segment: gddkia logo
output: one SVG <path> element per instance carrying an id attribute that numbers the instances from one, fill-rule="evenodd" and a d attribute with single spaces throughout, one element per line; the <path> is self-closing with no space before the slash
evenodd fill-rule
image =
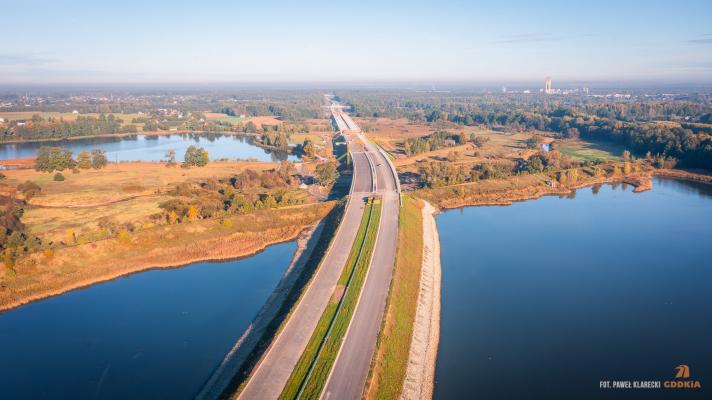
<path id="1" fill-rule="evenodd" d="M 699 380 L 690 379 L 690 369 L 688 365 L 682 364 L 674 368 L 678 371 L 675 376 L 676 380 L 665 381 L 662 386 L 666 388 L 677 389 L 697 389 L 701 388 L 701 384 Z"/>
<path id="2" fill-rule="evenodd" d="M 599 386 L 602 389 L 611 389 L 615 390 L 626 389 L 659 389 L 663 388 L 668 389 L 701 389 L 701 381 L 694 379 L 690 379 L 691 374 L 689 365 L 682 364 L 675 367 L 676 372 L 674 380 L 669 380 L 662 382 L 659 380 L 612 380 L 600 381 Z"/>

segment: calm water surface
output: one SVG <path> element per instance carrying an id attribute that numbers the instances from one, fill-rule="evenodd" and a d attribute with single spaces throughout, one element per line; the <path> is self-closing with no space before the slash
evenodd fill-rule
<path id="1" fill-rule="evenodd" d="M 259 161 L 278 161 L 285 160 L 296 161 L 300 159 L 296 156 L 279 152 L 275 152 L 258 147 L 250 143 L 250 139 L 242 136 L 214 134 L 167 134 L 165 135 L 139 135 L 120 137 L 104 137 L 42 142 L 33 142 L 10 144 L 0 144 L 0 159 L 8 159 L 34 157 L 38 148 L 44 145 L 65 147 L 72 150 L 75 156 L 82 151 L 89 151 L 99 148 L 105 150 L 109 161 L 159 161 L 165 158 L 166 150 L 175 150 L 177 160 L 182 162 L 186 149 L 191 145 L 202 147 L 208 151 L 211 160 L 226 158 L 231 159 L 255 159 Z"/>
<path id="2" fill-rule="evenodd" d="M 621 186 L 579 190 L 573 199 L 549 197 L 505 207 L 476 207 L 444 212 L 437 219 L 441 239 L 443 276 L 441 333 L 436 372 L 435 399 L 664 398 L 702 398 L 705 392 L 665 390 L 612 392 L 599 389 L 600 380 L 673 380 L 676 365 L 689 364 L 692 378 L 702 381 L 703 390 L 712 393 L 712 187 L 678 181 L 655 179 L 654 190 L 638 194 Z"/>
<path id="3" fill-rule="evenodd" d="M 143 272 L 20 307 L 0 314 L 0 399 L 192 399 L 252 320 L 271 293 L 290 261 L 296 247 L 293 242 L 271 246 L 263 252 L 247 259 L 218 263 L 197 263 L 183 268 Z"/>

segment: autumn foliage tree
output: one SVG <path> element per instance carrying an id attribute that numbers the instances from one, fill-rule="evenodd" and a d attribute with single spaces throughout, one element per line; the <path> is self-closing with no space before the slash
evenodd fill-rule
<path id="1" fill-rule="evenodd" d="M 184 158 L 184 165 L 189 166 L 196 166 L 201 167 L 207 165 L 209 159 L 209 155 L 207 151 L 203 148 L 191 145 L 186 151 Z"/>

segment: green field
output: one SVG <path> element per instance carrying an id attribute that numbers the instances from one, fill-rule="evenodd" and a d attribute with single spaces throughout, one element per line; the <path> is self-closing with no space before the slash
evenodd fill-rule
<path id="1" fill-rule="evenodd" d="M 214 121 L 225 122 L 232 124 L 236 124 L 240 123 L 245 119 L 238 116 L 231 116 L 226 114 L 220 113 L 205 113 L 206 119 L 210 121 Z"/>
<path id="2" fill-rule="evenodd" d="M 559 150 L 564 154 L 581 161 L 620 161 L 625 148 L 617 144 L 601 142 L 589 142 L 581 140 L 570 140 L 564 142 L 559 146 Z"/>
<path id="3" fill-rule="evenodd" d="M 358 301 L 359 295 L 367 273 L 376 239 L 380 217 L 381 206 L 379 202 L 375 202 L 366 206 L 357 236 L 339 280 L 334 295 L 324 311 L 305 349 L 280 396 L 280 399 L 318 399 L 334 362 Z"/>

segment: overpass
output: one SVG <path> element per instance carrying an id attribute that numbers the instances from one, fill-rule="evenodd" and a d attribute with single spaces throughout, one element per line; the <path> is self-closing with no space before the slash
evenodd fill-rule
<path id="1" fill-rule="evenodd" d="M 239 399 L 277 399 L 304 350 L 323 312 L 331 298 L 356 236 L 364 210 L 364 198 L 370 196 L 381 196 L 382 208 L 377 239 L 366 279 L 362 288 L 357 306 L 322 394 L 322 398 L 359 399 L 364 388 L 381 323 L 389 289 L 397 244 L 400 191 L 397 174 L 386 155 L 367 140 L 356 123 L 346 114 L 338 104 L 332 100 L 330 108 L 334 122 L 338 130 L 350 144 L 349 149 L 353 166 L 353 173 L 349 196 L 343 218 L 319 267 L 285 325 L 255 367 L 251 376 L 239 395 Z"/>

